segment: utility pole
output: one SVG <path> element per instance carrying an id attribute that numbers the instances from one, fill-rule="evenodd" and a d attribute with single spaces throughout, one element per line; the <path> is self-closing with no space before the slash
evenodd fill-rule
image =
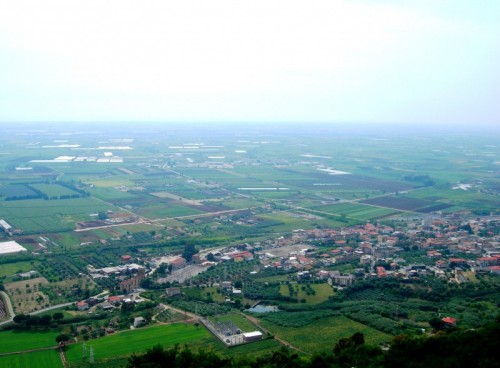
<path id="1" fill-rule="evenodd" d="M 87 355 L 87 345 L 88 344 L 84 343 L 82 345 L 82 361 L 84 361 L 86 359 Z"/>

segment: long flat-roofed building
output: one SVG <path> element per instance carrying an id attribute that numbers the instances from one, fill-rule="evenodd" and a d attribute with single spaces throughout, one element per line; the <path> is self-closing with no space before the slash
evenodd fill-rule
<path id="1" fill-rule="evenodd" d="M 261 340 L 263 336 L 263 334 L 259 331 L 252 331 L 254 332 L 243 333 L 243 335 L 244 341 L 248 342 Z"/>
<path id="2" fill-rule="evenodd" d="M 0 220 L 0 228 L 1 228 L 5 231 L 7 232 L 11 230 L 12 228 L 13 227 L 9 225 L 5 220 L 1 219 Z"/>
<path id="3" fill-rule="evenodd" d="M 27 251 L 28 250 L 16 242 L 14 241 L 8 241 L 6 242 L 0 242 L 0 256 L 5 255 L 13 254 Z"/>

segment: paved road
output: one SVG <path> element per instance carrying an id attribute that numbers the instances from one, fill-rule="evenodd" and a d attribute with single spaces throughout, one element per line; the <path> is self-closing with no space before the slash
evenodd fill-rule
<path id="1" fill-rule="evenodd" d="M 13 319 L 15 315 L 11 304 L 10 299 L 6 293 L 2 291 L 0 293 L 3 297 L 8 312 L 10 316 L 11 317 L 7 320 L 0 322 L 0 326 L 3 325 L 13 322 Z M 52 306 L 36 311 L 29 313 L 30 315 L 34 315 L 43 313 L 52 310 L 72 305 L 75 302 L 67 302 L 69 303 L 65 303 Z"/>
<path id="2" fill-rule="evenodd" d="M 0 293 L 2 296 L 2 298 L 7 309 L 7 312 L 10 317 L 9 319 L 2 322 L 0 322 L 0 325 L 6 324 L 12 322 L 15 315 L 12 307 L 10 299 L 7 294 L 3 291 L 0 291 Z"/>
<path id="3" fill-rule="evenodd" d="M 29 313 L 30 315 L 34 315 L 44 313 L 44 312 L 60 308 L 72 305 L 76 302 L 67 302 L 69 303 L 65 303 L 52 306 L 36 311 Z"/>

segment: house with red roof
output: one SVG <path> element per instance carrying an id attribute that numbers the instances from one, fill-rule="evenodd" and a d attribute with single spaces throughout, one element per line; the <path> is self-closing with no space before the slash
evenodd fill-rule
<path id="1" fill-rule="evenodd" d="M 83 311 L 89 309 L 89 304 L 87 302 L 83 301 L 80 301 L 76 303 L 76 306 L 79 311 Z"/>
<path id="2" fill-rule="evenodd" d="M 467 261 L 465 259 L 461 258 L 449 258 L 449 260 L 448 260 L 450 264 L 452 263 L 456 265 L 457 266 L 465 266 L 467 265 Z"/>
<path id="3" fill-rule="evenodd" d="M 379 277 L 385 277 L 387 276 L 385 268 L 381 266 L 377 266 L 379 267 L 376 267 L 377 275 Z"/>
<path id="4" fill-rule="evenodd" d="M 457 319 L 452 317 L 445 317 L 441 319 L 443 320 L 442 321 L 445 325 L 445 327 L 454 327 L 456 325 Z"/>
<path id="5" fill-rule="evenodd" d="M 132 260 L 132 257 L 129 255 L 122 255 L 120 258 L 122 263 L 128 262 Z"/>
<path id="6" fill-rule="evenodd" d="M 113 305 L 115 305 L 119 304 L 123 300 L 123 296 L 109 296 L 107 302 Z"/>
<path id="7" fill-rule="evenodd" d="M 482 257 L 477 259 L 478 262 L 481 267 L 497 266 L 500 265 L 500 256 L 495 256 L 491 257 Z"/>

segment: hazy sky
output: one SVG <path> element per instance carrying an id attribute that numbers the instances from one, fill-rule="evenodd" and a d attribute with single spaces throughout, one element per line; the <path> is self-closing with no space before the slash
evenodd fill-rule
<path id="1" fill-rule="evenodd" d="M 123 120 L 202 121 L 310 121 L 432 123 L 455 124 L 500 124 L 500 0 L 325 0 L 226 0 L 135 1 L 77 0 L 0 0 L 0 121 L 118 121 Z"/>

